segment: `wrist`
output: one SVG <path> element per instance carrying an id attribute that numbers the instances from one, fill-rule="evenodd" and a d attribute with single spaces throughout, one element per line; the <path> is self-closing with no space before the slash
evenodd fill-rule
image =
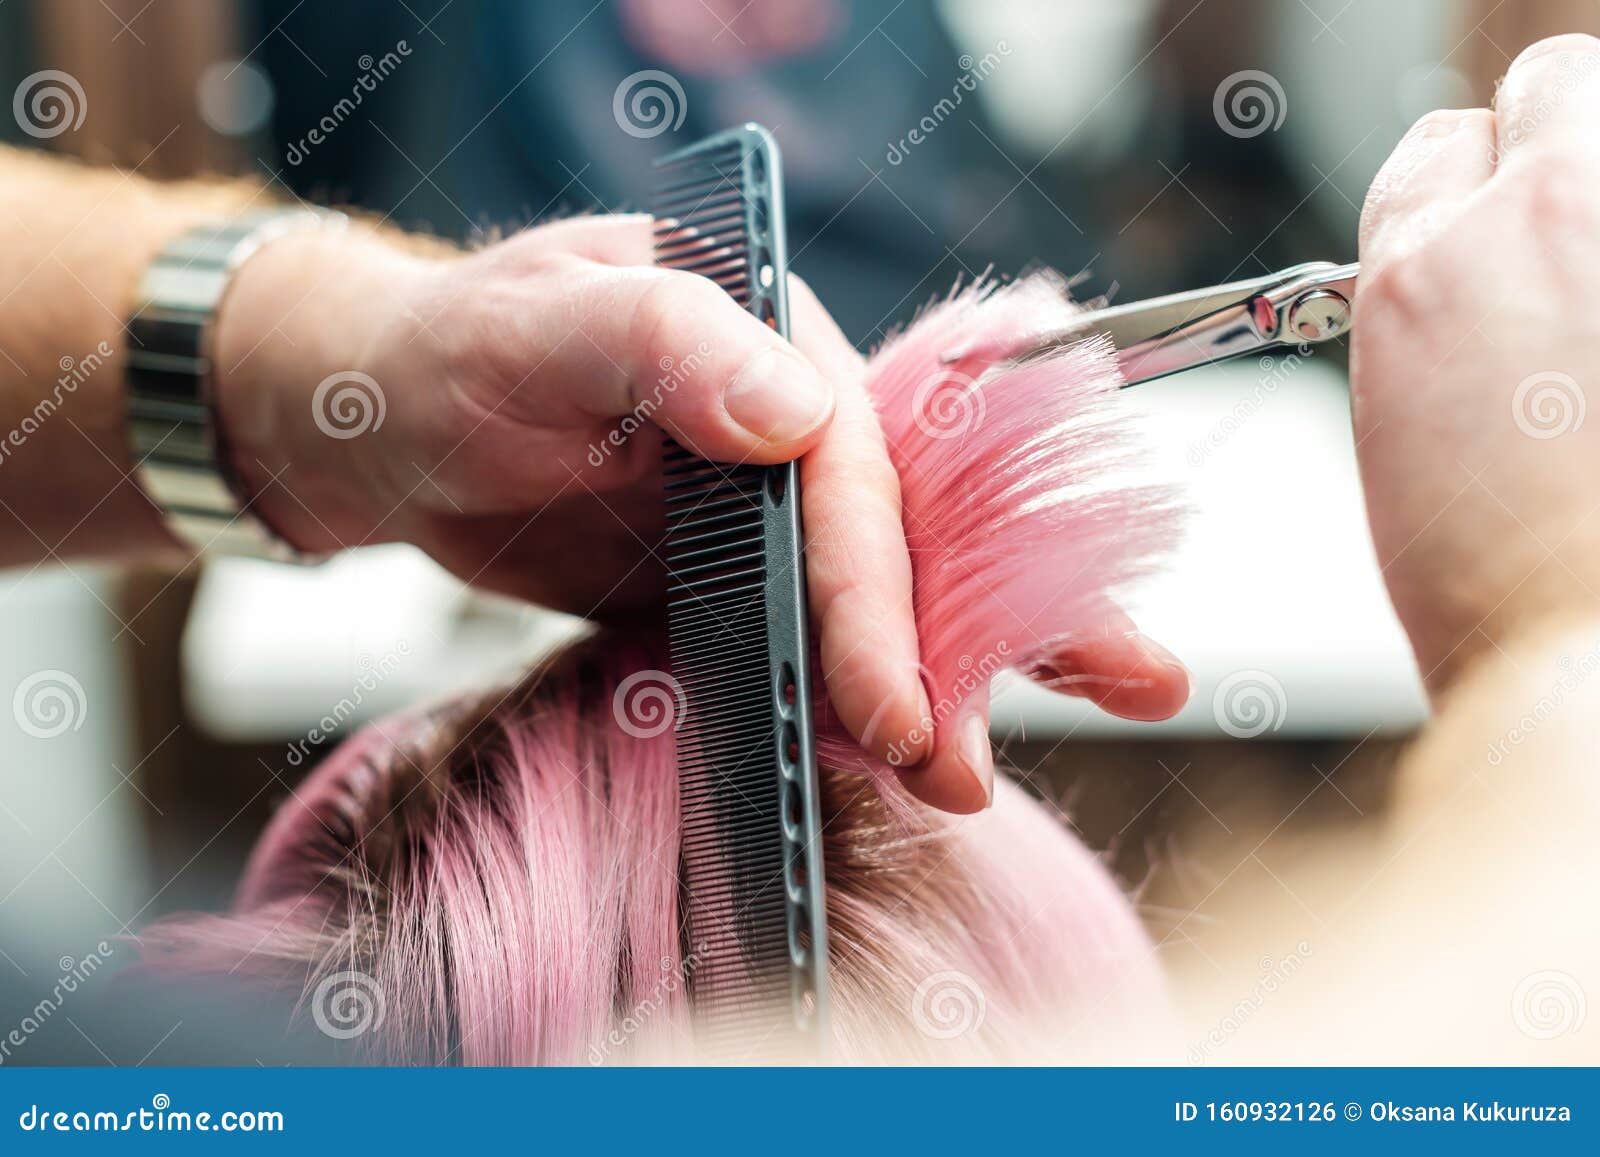
<path id="1" fill-rule="evenodd" d="M 346 232 L 296 232 L 268 243 L 238 269 L 219 308 L 214 335 L 213 389 L 216 421 L 229 468 L 263 520 L 297 549 L 317 553 L 364 542 L 387 541 L 383 520 L 393 505 L 385 480 L 390 466 L 380 443 L 390 395 L 372 377 L 378 351 L 395 341 L 404 342 L 417 324 L 409 302 L 434 262 L 401 249 L 379 234 L 357 226 Z"/>
<path id="2" fill-rule="evenodd" d="M 0 565 L 30 560 L 38 543 L 49 542 L 61 557 L 134 557 L 177 563 L 189 553 L 167 533 L 160 513 L 128 474 L 133 464 L 125 402 L 128 340 L 125 328 L 146 268 L 163 247 L 196 221 L 233 212 L 249 192 L 235 185 L 194 188 L 150 185 L 129 175 L 75 168 L 59 162 L 2 151 L 7 178 L 0 190 L 0 216 L 44 225 L 13 230 L 0 261 L 0 281 L 9 275 L 16 289 L 5 309 L 0 344 L 9 356 L 0 360 L 0 429 L 6 436 L 0 463 L 0 498 L 34 532 L 18 545 L 0 549 Z"/>

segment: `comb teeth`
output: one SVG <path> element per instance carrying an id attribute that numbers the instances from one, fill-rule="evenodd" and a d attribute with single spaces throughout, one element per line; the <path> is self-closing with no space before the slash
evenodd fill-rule
<path id="1" fill-rule="evenodd" d="M 682 812 L 681 834 L 692 981 L 699 1040 L 713 1050 L 742 1060 L 750 1046 L 791 1045 L 794 1023 L 790 1010 L 791 960 L 784 837 L 776 766 L 782 733 L 773 720 L 766 594 L 769 576 L 764 509 L 765 470 L 746 467 L 700 474 L 699 487 L 676 492 L 694 500 L 680 512 L 669 512 L 665 555 L 670 575 L 668 607 L 672 668 L 690 706 L 678 735 Z M 668 470 L 704 465 L 677 446 L 668 451 Z"/>
<path id="2" fill-rule="evenodd" d="M 683 914 L 698 1043 L 733 1060 L 790 1059 L 821 1047 L 826 1003 L 826 950 L 811 726 L 796 467 L 716 466 L 669 442 L 665 454 L 666 527 L 663 553 L 668 569 L 668 633 L 672 669 L 689 705 L 676 734 L 681 792 Z M 765 130 L 745 125 L 661 161 L 655 242 L 657 264 L 706 276 L 756 316 L 786 335 L 784 256 L 775 147 Z"/>
<path id="3" fill-rule="evenodd" d="M 659 167 L 661 182 L 653 209 L 657 222 L 654 232 L 657 265 L 705 275 L 766 323 L 777 325 L 776 309 L 781 296 L 774 259 L 778 240 L 771 184 L 776 174 L 775 148 L 763 130 L 747 128 L 723 136 L 740 138 L 717 143 L 717 138 L 664 160 Z"/>

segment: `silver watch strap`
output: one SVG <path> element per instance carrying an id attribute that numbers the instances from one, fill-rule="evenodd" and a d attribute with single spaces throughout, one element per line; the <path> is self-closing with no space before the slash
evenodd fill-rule
<path id="1" fill-rule="evenodd" d="M 263 245 L 288 233 L 311 228 L 341 227 L 346 219 L 341 214 L 298 208 L 257 212 L 193 228 L 174 240 L 152 261 L 140 283 L 134 312 L 128 323 L 127 403 L 135 479 L 165 514 L 170 533 L 196 551 L 291 559 L 295 554 L 238 502 L 214 420 L 212 386 L 214 320 L 235 271 Z"/>

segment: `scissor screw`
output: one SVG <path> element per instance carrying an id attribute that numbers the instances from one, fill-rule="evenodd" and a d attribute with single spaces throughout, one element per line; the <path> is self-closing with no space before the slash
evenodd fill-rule
<path id="1" fill-rule="evenodd" d="M 1330 290 L 1320 289 L 1307 292 L 1293 302 L 1288 313 L 1288 329 L 1303 341 L 1318 342 L 1342 335 L 1349 328 L 1351 320 L 1350 304 L 1343 296 Z"/>

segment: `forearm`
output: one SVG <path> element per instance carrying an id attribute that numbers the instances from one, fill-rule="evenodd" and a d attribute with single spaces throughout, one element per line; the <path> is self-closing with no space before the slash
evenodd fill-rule
<path id="1" fill-rule="evenodd" d="M 1260 953 L 1294 948 L 1297 971 L 1273 998 L 1273 1015 L 1227 1056 L 1230 1063 L 1316 1061 L 1346 1063 L 1562 1063 L 1592 1049 L 1578 1033 L 1535 1032 L 1539 1020 L 1582 994 L 1575 986 L 1600 957 L 1600 934 L 1589 915 L 1600 879 L 1600 848 L 1593 831 L 1600 812 L 1600 614 L 1553 616 L 1534 632 L 1494 640 L 1437 699 L 1435 715 L 1394 766 L 1382 810 L 1367 810 L 1360 825 L 1293 838 L 1289 830 L 1268 832 L 1270 871 L 1206 910 L 1208 918 L 1240 930 L 1240 939 L 1205 957 L 1238 961 L 1237 970 L 1213 988 L 1208 971 L 1194 1012 L 1203 1023 L 1228 1014 L 1228 1005 L 1258 981 Z"/>
<path id="2" fill-rule="evenodd" d="M 1345 972 L 1349 1001 L 1324 1006 L 1371 1009 L 1361 1034 L 1366 1048 L 1389 1037 L 1398 1021 L 1413 1044 L 1396 1060 L 1556 1064 L 1585 1055 L 1583 1039 L 1557 1022 L 1548 1040 L 1536 1030 L 1553 1005 L 1582 998 L 1576 977 L 1588 976 L 1600 951 L 1600 935 L 1588 917 L 1600 876 L 1600 848 L 1593 831 L 1600 808 L 1600 615 L 1551 616 L 1535 631 L 1496 640 L 1438 700 L 1435 718 L 1397 766 L 1393 794 L 1377 844 L 1332 870 L 1348 873 L 1352 888 L 1333 926 L 1365 959 Z"/>
<path id="3" fill-rule="evenodd" d="M 243 183 L 158 184 L 131 174 L 93 168 L 0 147 L 0 566 L 57 558 L 177 554 L 156 512 L 131 479 L 123 396 L 127 320 L 142 270 L 162 246 L 189 226 L 265 203 L 261 190 Z"/>

